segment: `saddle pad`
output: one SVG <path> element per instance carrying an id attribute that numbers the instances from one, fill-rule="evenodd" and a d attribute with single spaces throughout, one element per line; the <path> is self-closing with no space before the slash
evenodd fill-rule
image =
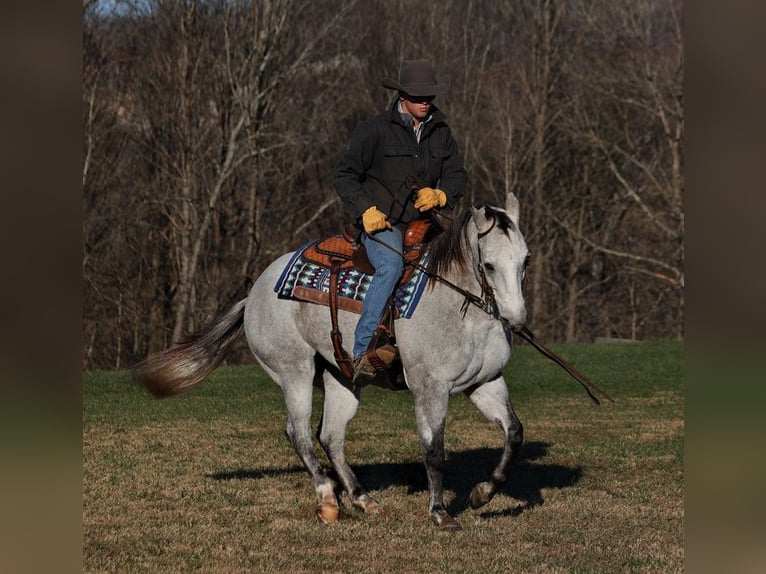
<path id="1" fill-rule="evenodd" d="M 315 240 L 297 249 L 282 272 L 274 288 L 280 298 L 301 300 L 325 305 L 329 305 L 330 268 L 308 260 L 303 256 L 305 251 L 316 244 Z M 361 314 L 362 302 L 371 282 L 372 276 L 361 272 L 354 268 L 339 270 L 338 285 L 338 308 Z M 398 286 L 394 295 L 394 306 L 397 318 L 410 318 L 415 309 L 425 287 L 428 282 L 428 276 L 421 270 L 416 268 L 405 283 Z M 427 255 L 421 260 L 421 264 L 426 265 Z"/>

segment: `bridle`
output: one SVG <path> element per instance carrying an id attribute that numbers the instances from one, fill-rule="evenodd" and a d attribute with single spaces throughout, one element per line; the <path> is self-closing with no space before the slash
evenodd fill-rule
<path id="1" fill-rule="evenodd" d="M 374 235 L 368 234 L 368 238 L 396 253 L 402 258 L 405 265 L 409 265 L 421 271 L 434 280 L 457 292 L 465 298 L 461 308 L 461 316 L 465 317 L 469 305 L 474 305 L 495 319 L 500 321 L 510 341 L 510 334 L 515 333 L 525 340 L 545 356 L 559 365 L 576 380 L 582 385 L 588 395 L 596 405 L 602 404 L 595 393 L 599 393 L 604 398 L 610 402 L 614 402 L 613 398 L 604 391 L 589 381 L 587 377 L 562 358 L 546 347 L 529 329 L 526 325 L 515 327 L 511 326 L 506 319 L 500 316 L 494 294 L 494 290 L 487 280 L 481 256 L 481 250 L 477 243 L 479 258 L 478 270 L 481 295 L 477 296 L 443 277 L 416 261 L 408 261 L 402 253 L 376 238 Z M 497 220 L 493 218 L 492 223 L 488 229 L 478 234 L 478 239 L 483 239 L 495 226 Z M 440 217 L 453 221 L 447 214 L 439 213 Z"/>

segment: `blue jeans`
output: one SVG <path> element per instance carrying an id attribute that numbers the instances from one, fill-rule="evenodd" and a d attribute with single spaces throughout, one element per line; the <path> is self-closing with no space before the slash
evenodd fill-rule
<path id="1" fill-rule="evenodd" d="M 402 232 L 396 228 L 379 231 L 374 233 L 374 238 L 388 245 L 391 249 L 372 240 L 366 233 L 362 233 L 362 242 L 366 249 L 368 257 L 375 270 L 369 287 L 364 299 L 362 310 L 355 332 L 355 338 L 352 357 L 356 358 L 366 351 L 373 334 L 380 321 L 388 300 L 401 277 L 403 272 L 403 259 L 401 255 L 403 248 L 403 241 Z"/>

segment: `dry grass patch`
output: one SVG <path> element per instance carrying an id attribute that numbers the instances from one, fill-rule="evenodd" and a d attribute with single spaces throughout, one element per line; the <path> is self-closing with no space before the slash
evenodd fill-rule
<path id="1" fill-rule="evenodd" d="M 410 395 L 371 389 L 364 392 L 362 408 L 348 431 L 348 455 L 359 476 L 385 508 L 383 516 L 367 517 L 346 506 L 341 522 L 326 527 L 314 519 L 314 492 L 284 434 L 284 411 L 278 391 L 256 368 L 228 368 L 188 398 L 155 402 L 126 384 L 124 375 L 99 374 L 85 380 L 83 448 L 84 569 L 88 572 L 499 572 L 680 572 L 683 568 L 683 397 L 680 377 L 674 376 L 666 348 L 634 346 L 622 360 L 612 360 L 612 368 L 633 372 L 636 360 L 644 365 L 646 385 L 610 388 L 618 403 L 598 408 L 567 384 L 558 389 L 510 386 L 517 410 L 525 426 L 526 442 L 508 485 L 483 510 L 469 510 L 466 497 L 476 481 L 485 479 L 498 460 L 502 438 L 498 429 L 481 416 L 465 397 L 454 396 L 447 425 L 448 460 L 445 482 L 448 505 L 465 527 L 458 533 L 439 532 L 426 517 L 427 494 Z M 534 379 L 536 371 L 526 371 L 523 359 L 515 380 Z M 592 350 L 601 360 L 604 350 Z"/>

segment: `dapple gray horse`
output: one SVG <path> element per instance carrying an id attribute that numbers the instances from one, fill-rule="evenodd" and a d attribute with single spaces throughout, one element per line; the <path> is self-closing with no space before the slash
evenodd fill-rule
<path id="1" fill-rule="evenodd" d="M 431 280 L 411 318 L 396 320 L 395 332 L 406 383 L 412 393 L 423 458 L 428 478 L 430 519 L 442 529 L 459 529 L 461 524 L 447 513 L 443 496 L 444 432 L 450 394 L 464 392 L 489 420 L 495 422 L 504 432 L 504 450 L 489 480 L 476 484 L 468 500 L 474 509 L 486 504 L 506 481 L 509 469 L 523 442 L 523 428 L 512 407 L 502 371 L 511 354 L 511 330 L 524 325 L 527 315 L 521 286 L 530 254 L 519 226 L 519 204 L 514 194 L 507 195 L 505 209 L 476 204 L 457 216 L 450 227 L 430 243 L 428 267 Z M 249 347 L 262 367 L 283 391 L 287 412 L 286 434 L 309 473 L 318 496 L 317 517 L 324 522 L 335 522 L 340 514 L 335 482 L 325 473 L 313 449 L 311 424 L 313 384 L 324 386 L 324 406 L 317 436 L 353 506 L 373 515 L 382 508 L 363 488 L 345 457 L 344 442 L 347 426 L 357 412 L 361 388 L 350 389 L 333 359 L 328 308 L 316 304 L 278 298 L 273 289 L 292 254 L 285 255 L 273 262 L 255 282 L 248 296 L 189 339 L 150 356 L 134 368 L 134 380 L 158 397 L 181 393 L 203 381 L 224 359 L 228 349 L 244 328 Z M 358 315 L 340 310 L 339 321 L 341 332 L 353 334 Z M 473 304 L 467 304 L 466 292 L 472 296 Z"/>

